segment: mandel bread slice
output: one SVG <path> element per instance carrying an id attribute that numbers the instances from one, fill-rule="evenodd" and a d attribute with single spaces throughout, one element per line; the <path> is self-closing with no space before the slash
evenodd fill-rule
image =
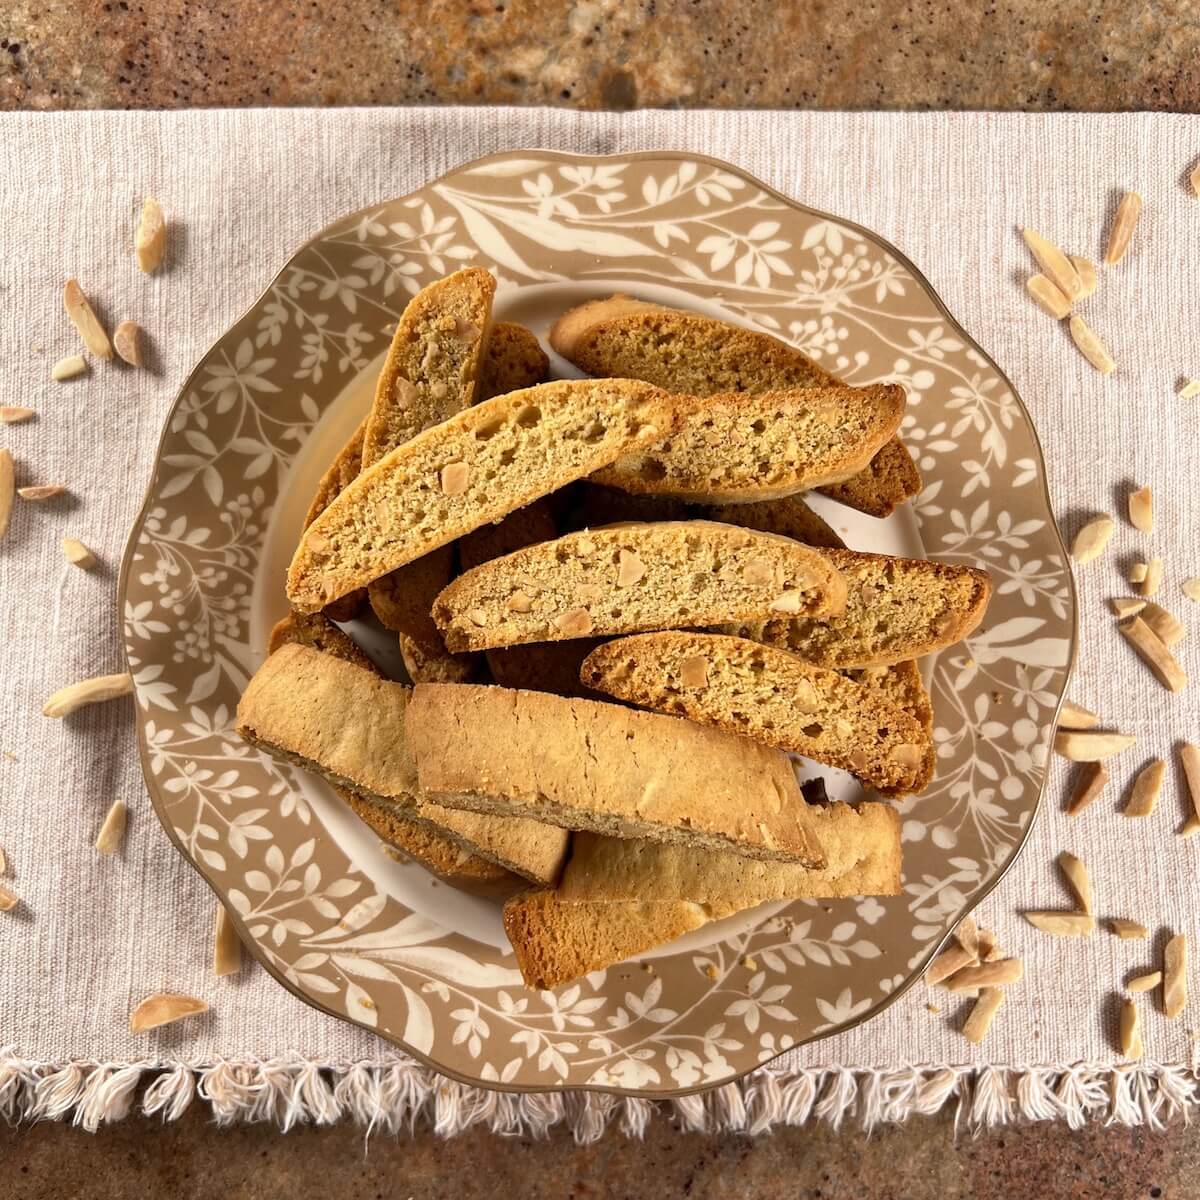
<path id="1" fill-rule="evenodd" d="M 687 521 L 618 525 L 578 532 L 525 548 L 467 571 L 447 587 L 435 601 L 433 615 L 452 651 L 717 623 L 736 619 L 763 620 L 773 614 L 836 613 L 846 604 L 842 579 L 824 554 L 786 538 L 713 522 Z"/>
<path id="2" fill-rule="evenodd" d="M 917 782 L 930 743 L 921 723 L 880 694 L 831 670 L 812 665 L 783 650 L 739 638 L 698 632 L 669 631 L 643 634 L 607 642 L 592 651 L 581 667 L 581 681 L 590 688 L 654 711 L 681 716 L 852 772 L 869 784 L 895 792 L 911 791 Z"/>
<path id="3" fill-rule="evenodd" d="M 840 614 L 816 619 L 780 619 L 724 625 L 721 630 L 786 649 L 815 664 L 835 669 L 887 665 L 933 652 L 964 639 L 981 623 L 992 589 L 988 573 L 978 568 L 929 560 L 886 556 L 857 551 L 829 549 L 821 552 L 842 572 L 847 584 L 847 602 Z"/>
<path id="4" fill-rule="evenodd" d="M 415 766 L 405 740 L 405 716 L 412 692 L 408 687 L 387 681 L 356 664 L 302 645 L 288 644 L 271 655 L 250 680 L 237 709 L 237 731 L 243 739 L 280 758 L 317 773 L 335 785 L 400 810 L 405 815 L 442 830 L 466 848 L 536 883 L 551 884 L 556 880 L 565 857 L 568 835 L 563 829 L 532 820 L 501 818 L 444 806 L 421 792 Z"/>
<path id="5" fill-rule="evenodd" d="M 586 699 L 567 699 L 550 694 L 471 685 L 430 684 L 417 686 L 407 713 L 406 734 L 422 791 L 440 803 L 503 816 L 523 817 L 621 837 L 642 837 L 735 851 L 752 857 L 824 865 L 824 857 L 804 818 L 804 802 L 788 759 L 776 750 L 685 721 Z"/>
<path id="6" fill-rule="evenodd" d="M 887 384 L 856 388 L 843 386 L 711 395 L 686 412 L 674 434 L 658 445 L 624 456 L 592 477 L 599 483 L 631 491 L 663 495 L 696 502 L 731 503 L 774 498 L 842 481 L 864 469 L 897 429 L 904 413 L 905 397 L 902 387 Z"/>
<path id="7" fill-rule="evenodd" d="M 926 752 L 911 788 L 912 794 L 919 794 L 925 790 L 934 776 L 936 765 L 936 749 L 933 739 L 933 712 L 932 703 L 923 681 L 918 663 L 913 660 L 906 660 L 898 663 L 882 666 L 845 670 L 841 672 L 849 679 L 873 690 L 917 720 L 926 734 Z M 891 794 L 887 788 L 881 790 L 886 794 Z"/>
<path id="8" fill-rule="evenodd" d="M 626 451 L 658 441 L 675 426 L 678 400 L 651 386 L 629 380 L 557 381 L 501 396 L 467 409 L 399 446 L 356 478 L 305 532 L 288 572 L 288 597 L 295 608 L 312 612 L 358 587 L 606 465 Z"/>
<path id="9" fill-rule="evenodd" d="M 676 310 L 618 295 L 579 306 L 562 315 L 550 334 L 551 347 L 591 375 L 635 378 L 699 396 L 733 392 L 760 392 L 794 388 L 835 386 L 841 382 L 802 352 L 776 338 L 694 313 Z M 906 448 L 894 437 L 881 451 L 883 462 L 841 483 L 826 485 L 821 491 L 872 516 L 884 517 L 920 490 L 921 478 Z"/>

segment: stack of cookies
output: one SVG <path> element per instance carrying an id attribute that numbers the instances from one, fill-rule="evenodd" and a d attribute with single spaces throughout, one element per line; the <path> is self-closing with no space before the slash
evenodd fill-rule
<path id="1" fill-rule="evenodd" d="M 548 989 L 765 900 L 895 894 L 900 888 L 899 819 L 886 801 L 826 805 L 805 800 L 789 754 L 847 771 L 886 797 L 921 792 L 933 775 L 932 712 L 915 660 L 968 635 L 982 618 L 991 588 L 979 569 L 851 551 L 800 496 L 812 489 L 873 516 L 885 516 L 920 489 L 919 475 L 897 434 L 905 403 L 899 386 L 846 387 L 786 343 L 705 317 L 615 296 L 564 313 L 550 344 L 591 378 L 548 382 L 549 360 L 529 330 L 490 319 L 495 281 L 486 271 L 468 268 L 419 292 L 400 319 L 368 416 L 321 482 L 287 578 L 292 613 L 275 628 L 268 657 L 239 705 L 238 730 L 250 742 L 321 775 L 386 841 L 454 886 L 505 899 L 504 923 L 527 984 Z M 369 609 L 397 638 L 413 686 L 387 680 L 340 626 Z"/>

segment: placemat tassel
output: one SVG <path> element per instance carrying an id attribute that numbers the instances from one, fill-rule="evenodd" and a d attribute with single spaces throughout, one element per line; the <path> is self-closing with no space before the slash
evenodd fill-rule
<path id="1" fill-rule="evenodd" d="M 1016 1090 L 1017 1102 L 1022 1117 L 1035 1121 L 1056 1119 L 1060 1111 L 1049 1082 L 1054 1074 L 1050 1068 L 1030 1067 L 1018 1074 Z"/>
<path id="2" fill-rule="evenodd" d="M 191 1104 L 196 1092 L 196 1076 L 192 1068 L 181 1064 L 160 1073 L 147 1087 L 142 1097 L 141 1110 L 146 1117 L 161 1114 L 163 1121 L 176 1121 Z"/>
<path id="3" fill-rule="evenodd" d="M 90 1073 L 75 1107 L 73 1122 L 88 1132 L 95 1132 L 101 1124 L 119 1121 L 127 1115 L 133 1104 L 135 1091 L 141 1079 L 143 1067 L 139 1065 L 120 1067 L 109 1065 L 99 1065 Z"/>

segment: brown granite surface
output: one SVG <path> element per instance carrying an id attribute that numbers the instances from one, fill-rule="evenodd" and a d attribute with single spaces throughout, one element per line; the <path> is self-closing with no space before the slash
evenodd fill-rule
<path id="1" fill-rule="evenodd" d="M 472 103 L 544 104 L 619 109 L 640 106 L 857 108 L 1146 109 L 1200 110 L 1200 6 L 1185 0 L 978 0 L 804 0 L 350 0 L 303 3 L 264 0 L 6 0 L 0 6 L 0 108 L 53 108 Z"/>

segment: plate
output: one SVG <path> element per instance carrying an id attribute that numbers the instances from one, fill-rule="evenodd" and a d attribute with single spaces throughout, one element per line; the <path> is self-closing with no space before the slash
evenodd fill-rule
<path id="1" fill-rule="evenodd" d="M 732 1080 L 796 1045 L 844 1031 L 884 1009 L 912 983 L 961 917 L 991 889 L 1016 856 L 1038 809 L 1051 730 L 1075 652 L 1074 586 L 1049 505 L 1041 450 L 1028 413 L 998 366 L 964 333 L 911 262 L 869 230 L 792 202 L 732 166 L 696 155 L 665 153 L 593 158 L 527 150 L 474 161 L 413 194 L 349 216 L 314 236 L 197 365 L 174 404 L 123 564 L 121 585 L 126 651 L 135 682 L 141 753 L 150 796 L 170 838 L 229 908 L 255 959 L 291 991 L 321 1010 L 370 1029 L 457 1080 L 504 1089 L 592 1088 L 651 1097 L 681 1094 Z M 969 640 L 929 661 L 939 773 L 927 794 L 903 801 L 904 889 L 896 898 L 776 903 L 707 927 L 649 954 L 550 993 L 525 990 L 503 937 L 497 905 L 443 887 L 418 868 L 395 863 L 322 784 L 243 745 L 231 727 L 238 696 L 263 657 L 269 626 L 285 611 L 282 578 L 317 478 L 366 410 L 393 322 L 416 290 L 466 263 L 488 267 L 499 279 L 496 314 L 543 332 L 564 307 L 617 289 L 701 310 L 782 336 L 851 383 L 900 381 L 910 397 L 902 432 L 927 482 L 919 499 L 883 522 L 825 502 L 821 510 L 855 548 L 922 554 L 990 569 L 996 590 L 986 622 Z M 828 772 L 835 796 L 859 795 L 849 778 Z M 392 649 L 376 632 L 354 629 L 378 656 Z"/>

